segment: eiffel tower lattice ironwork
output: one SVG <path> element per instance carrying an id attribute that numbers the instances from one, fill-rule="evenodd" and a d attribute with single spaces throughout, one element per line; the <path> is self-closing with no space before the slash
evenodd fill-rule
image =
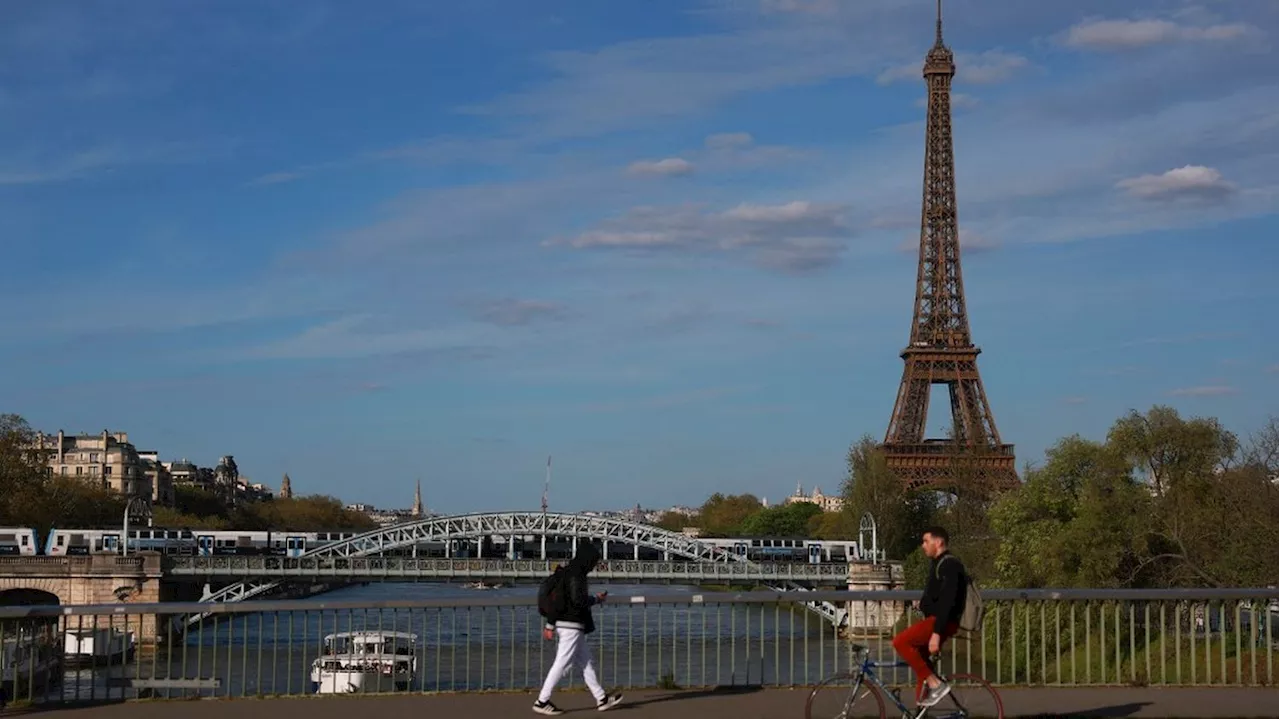
<path id="1" fill-rule="evenodd" d="M 1013 444 L 1002 444 L 977 366 L 980 349 L 972 343 L 961 274 L 950 100 L 950 86 L 956 71 L 952 51 L 943 43 L 941 4 L 938 0 L 936 39 L 925 60 L 923 74 L 928 91 L 921 230 L 915 304 L 909 344 L 901 353 L 905 365 L 893 413 L 881 448 L 890 470 L 911 488 L 934 487 L 943 490 L 962 486 L 997 491 L 1018 485 Z M 936 384 L 948 385 L 953 429 L 951 439 L 925 439 L 931 388 Z"/>

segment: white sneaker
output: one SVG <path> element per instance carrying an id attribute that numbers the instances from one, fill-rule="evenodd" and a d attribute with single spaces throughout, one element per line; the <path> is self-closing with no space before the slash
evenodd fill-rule
<path id="1" fill-rule="evenodd" d="M 608 695 L 605 699 L 598 701 L 597 706 L 597 711 L 605 711 L 618 704 L 622 701 L 623 696 L 620 692 L 612 695 Z"/>
<path id="2" fill-rule="evenodd" d="M 549 701 L 546 702 L 536 701 L 532 708 L 535 713 L 546 715 L 558 715 L 564 713 L 561 709 L 557 708 L 554 704 Z"/>

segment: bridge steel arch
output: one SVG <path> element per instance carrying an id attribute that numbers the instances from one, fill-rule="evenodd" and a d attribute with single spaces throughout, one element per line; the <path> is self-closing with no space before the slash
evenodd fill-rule
<path id="1" fill-rule="evenodd" d="M 746 558 L 683 534 L 628 520 L 575 514 L 531 512 L 499 512 L 440 516 L 387 526 L 304 552 L 303 557 L 355 557 L 370 556 L 423 543 L 460 539 L 476 539 L 489 536 L 539 536 L 571 537 L 620 542 L 665 552 L 691 560 L 754 563 Z M 201 602 L 222 603 L 243 601 L 273 592 L 287 583 L 280 580 L 248 579 L 203 596 Z M 826 603 L 810 607 L 835 623 L 842 621 L 845 611 Z M 196 623 L 210 614 L 188 616 L 188 624 Z M 784 589 L 810 589 L 801 585 L 789 585 Z"/>

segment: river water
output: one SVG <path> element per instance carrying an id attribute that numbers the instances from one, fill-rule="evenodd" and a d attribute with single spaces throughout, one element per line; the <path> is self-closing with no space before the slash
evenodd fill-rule
<path id="1" fill-rule="evenodd" d="M 534 584 L 480 591 L 459 585 L 424 583 L 374 583 L 342 589 L 309 599 L 318 610 L 245 615 L 192 629 L 185 637 L 178 635 L 129 664 L 66 671 L 60 688 L 49 689 L 50 698 L 101 699 L 138 696 L 121 678 L 203 680 L 203 688 L 161 688 L 156 696 L 250 696 L 311 693 L 310 668 L 327 634 L 363 629 L 408 631 L 417 635 L 415 676 L 411 691 L 518 690 L 539 687 L 555 656 L 555 642 L 541 639 L 541 622 L 534 605 Z M 761 684 L 809 684 L 849 666 L 849 642 L 837 640 L 830 627 L 814 614 L 780 605 L 715 604 L 715 595 L 690 586 L 609 585 L 610 601 L 595 610 L 597 629 L 590 639 L 605 686 L 699 686 Z M 322 609 L 320 603 L 400 600 L 453 598 L 460 606 L 440 609 L 335 611 Z M 520 606 L 472 607 L 466 602 L 493 597 L 523 597 L 529 602 Z M 631 604 L 630 596 L 690 596 L 690 604 Z M 581 686 L 581 676 L 575 668 L 562 686 Z M 704 596 L 702 604 L 691 601 L 694 593 Z"/>

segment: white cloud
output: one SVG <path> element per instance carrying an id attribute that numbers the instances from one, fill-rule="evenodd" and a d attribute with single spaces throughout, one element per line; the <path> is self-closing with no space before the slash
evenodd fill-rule
<path id="1" fill-rule="evenodd" d="M 1170 170 L 1158 175 L 1147 174 L 1122 180 L 1117 183 L 1117 187 L 1136 197 L 1149 200 L 1183 198 L 1214 200 L 1221 199 L 1235 191 L 1234 185 L 1224 180 L 1220 172 L 1213 168 L 1196 165 L 1188 165 Z"/>
<path id="2" fill-rule="evenodd" d="M 682 158 L 675 157 L 654 161 L 641 161 L 633 162 L 627 169 L 628 174 L 637 175 L 678 176 L 691 174 L 694 170 L 694 164 Z"/>
<path id="3" fill-rule="evenodd" d="M 1207 385 L 1203 386 L 1195 386 L 1175 389 L 1167 393 L 1171 396 L 1192 397 L 1210 397 L 1231 395 L 1236 394 L 1238 390 L 1234 387 L 1222 385 Z"/>
<path id="4" fill-rule="evenodd" d="M 1089 18 L 1073 26 L 1066 33 L 1062 43 L 1072 47 L 1111 50 L 1136 48 L 1181 41 L 1226 41 L 1241 38 L 1249 33 L 1250 28 L 1242 23 L 1221 24 L 1201 27 L 1183 26 L 1168 20 L 1154 19 L 1113 19 Z"/>
<path id="5" fill-rule="evenodd" d="M 818 269 L 833 264 L 844 250 L 843 240 L 852 233 L 844 218 L 846 207 L 799 200 L 775 205 L 741 204 L 723 211 L 709 212 L 698 206 L 662 207 L 636 207 L 620 217 L 601 223 L 598 227 L 572 237 L 547 240 L 547 245 L 564 245 L 579 249 L 592 248 L 641 249 L 674 248 L 700 252 L 746 253 L 752 262 L 765 268 L 787 272 L 800 272 Z"/>

